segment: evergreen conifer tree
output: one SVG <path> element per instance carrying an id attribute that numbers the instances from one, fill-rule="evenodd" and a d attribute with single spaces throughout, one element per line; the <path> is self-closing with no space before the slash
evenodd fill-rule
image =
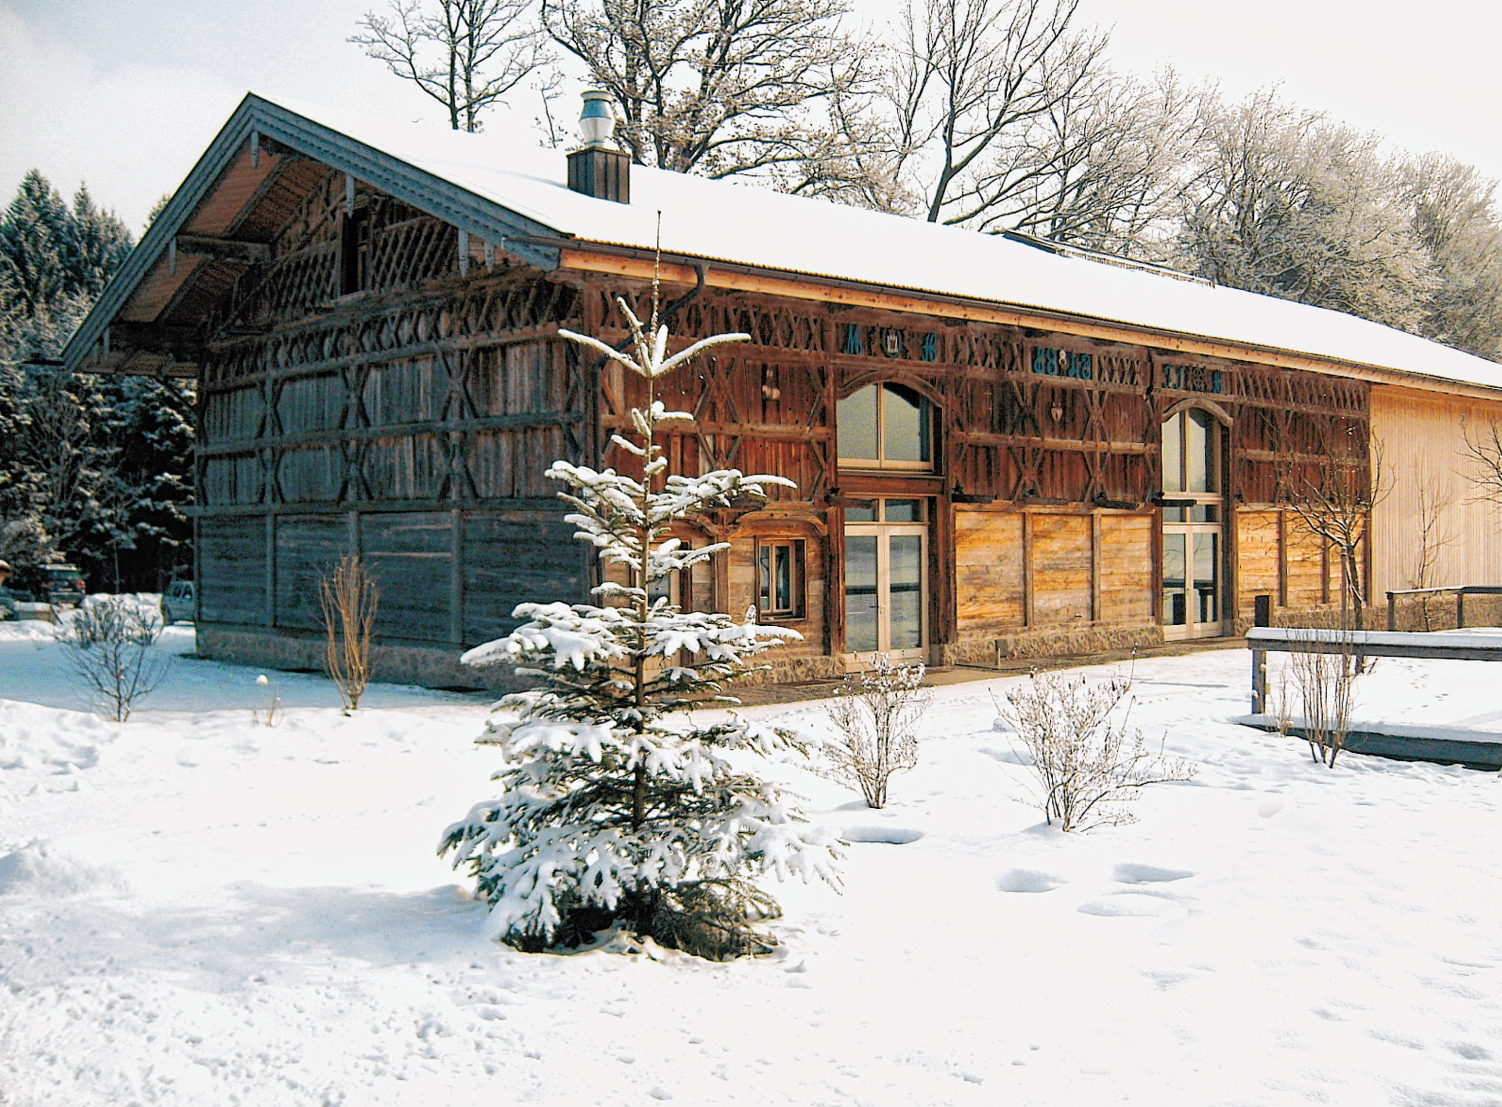
<path id="1" fill-rule="evenodd" d="M 121 590 L 159 588 L 175 569 L 190 563 L 191 524 L 184 511 L 191 498 L 194 387 L 190 381 L 105 378 L 25 365 L 35 359 L 54 360 L 133 244 L 127 229 L 112 213 L 98 209 L 86 188 L 79 188 L 71 208 L 35 169 L 25 176 L 13 200 L 0 214 L 0 556 L 20 564 L 63 555 L 78 563 L 92 583 Z"/>
<path id="2" fill-rule="evenodd" d="M 612 924 L 702 956 L 723 958 L 770 948 L 751 924 L 776 915 L 776 903 L 754 884 L 760 873 L 815 875 L 835 885 L 839 844 L 826 830 L 810 826 L 779 788 L 754 772 L 755 759 L 800 747 L 789 733 L 739 719 L 698 726 L 672 713 L 720 696 L 726 682 L 746 669 L 750 658 L 796 632 L 757 625 L 753 607 L 741 624 L 724 615 L 685 611 L 658 594 L 660 582 L 714 556 L 725 544 L 689 549 L 670 533 L 675 520 L 764 498 L 765 486 L 786 480 L 722 469 L 697 477 L 670 474 L 657 435 L 662 424 L 684 417 L 653 398 L 653 380 L 715 344 L 746 339 L 745 335 L 714 335 L 672 356 L 655 308 L 647 329 L 622 300 L 634 344 L 634 358 L 587 336 L 560 332 L 646 378 L 647 404 L 631 413 L 636 442 L 616 435 L 612 442 L 640 463 L 641 477 L 555 461 L 547 475 L 564 483 L 578 537 L 595 548 L 609 579 L 593 590 L 600 604 L 523 603 L 514 612 L 524 626 L 463 656 L 471 666 L 510 663 L 537 686 L 500 699 L 487 738 L 501 747 L 500 793 L 447 829 L 438 849 L 471 868 L 498 937 L 526 949 L 575 944 Z"/>

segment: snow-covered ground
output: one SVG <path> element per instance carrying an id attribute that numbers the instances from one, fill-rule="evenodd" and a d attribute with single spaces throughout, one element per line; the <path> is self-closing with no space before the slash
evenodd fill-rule
<path id="1" fill-rule="evenodd" d="M 818 885 L 774 887 L 785 908 L 775 957 L 718 965 L 670 953 L 528 956 L 485 940 L 484 913 L 434 850 L 441 830 L 486 795 L 496 751 L 474 744 L 487 710 L 482 698 L 376 686 L 352 719 L 321 677 L 272 673 L 284 709 L 277 727 L 254 725 L 269 695 L 252 670 L 181 657 L 164 686 L 120 726 L 89 714 L 45 625 L 0 623 L 0 1105 L 248 1104 L 844 1104 L 1477 1105 L 1502 1102 L 1502 783 L 1494 774 L 1348 756 L 1332 771 L 1311 763 L 1305 746 L 1227 723 L 1247 710 L 1248 654 L 1226 650 L 1136 663 L 1134 722 L 1200 768 L 1194 781 L 1148 790 L 1132 826 L 1061 836 L 1024 802 L 1030 777 L 1006 733 L 992 728 L 1004 680 L 941 687 L 924 723 L 920 768 L 895 780 L 889 809 L 868 812 L 852 794 L 790 762 L 779 767 L 808 798 L 807 811 L 851 839 L 842 895 Z M 1363 718 L 1502 731 L 1494 666 L 1383 660 L 1364 686 Z M 823 719 L 819 705 L 773 705 L 748 712 L 807 727 Z M 189 654 L 192 628 L 172 627 L 158 648 Z"/>

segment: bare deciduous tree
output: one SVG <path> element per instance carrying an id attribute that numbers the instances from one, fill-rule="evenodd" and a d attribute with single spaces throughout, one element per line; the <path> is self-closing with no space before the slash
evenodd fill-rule
<path id="1" fill-rule="evenodd" d="M 1502 505 L 1502 425 L 1495 419 L 1479 430 L 1474 430 L 1468 426 L 1462 426 L 1462 434 L 1465 447 L 1461 455 L 1474 463 L 1472 482 L 1478 486 L 1477 498 Z"/>
<path id="2" fill-rule="evenodd" d="M 1345 442 L 1327 434 L 1314 454 L 1291 458 L 1282 483 L 1284 502 L 1311 533 L 1328 542 L 1340 561 L 1340 626 L 1358 629 L 1364 627 L 1368 600 L 1361 559 L 1363 544 L 1369 529 L 1372 509 L 1383 499 L 1389 488 L 1384 470 L 1382 442 L 1377 437 L 1357 433 L 1357 426 L 1351 425 Z"/>
<path id="3" fill-rule="evenodd" d="M 358 24 L 362 31 L 348 40 L 364 47 L 367 55 L 386 64 L 393 74 L 411 82 L 446 109 L 452 130 L 479 131 L 482 111 L 505 98 L 548 60 L 542 33 L 530 17 L 531 0 L 390 0 L 387 13 L 368 12 Z"/>
<path id="4" fill-rule="evenodd" d="M 848 674 L 838 695 L 826 707 L 838 736 L 823 747 L 829 777 L 859 789 L 870 808 L 879 809 L 886 805 L 889 778 L 895 773 L 913 768 L 917 763 L 917 725 L 932 697 L 920 689 L 925 670 L 922 664 L 904 667 L 894 665 L 887 654 L 874 653 L 869 671 Z"/>
<path id="5" fill-rule="evenodd" d="M 340 692 L 346 713 L 355 711 L 373 673 L 372 640 L 374 623 L 379 601 L 379 585 L 358 556 L 346 555 L 320 582 L 320 597 L 325 629 L 325 670 Z"/>
<path id="6" fill-rule="evenodd" d="M 994 173 L 988 179 L 989 161 L 1004 135 L 1020 133 L 1048 115 L 1090 78 L 1106 43 L 1104 35 L 1076 35 L 1070 30 L 1080 0 L 909 0 L 899 23 L 887 91 L 892 131 L 891 176 L 902 183 L 924 218 L 931 222 L 962 223 L 982 215 L 994 200 Z"/>
<path id="7" fill-rule="evenodd" d="M 1414 552 L 1409 588 L 1423 591 L 1436 585 L 1435 572 L 1442 553 L 1457 542 L 1457 538 L 1449 522 L 1448 511 L 1454 502 L 1454 494 L 1442 482 L 1439 475 L 1422 460 L 1415 462 L 1414 475 L 1418 530 L 1418 544 Z M 1435 595 L 1421 591 L 1419 598 L 1421 624 L 1424 631 L 1432 630 L 1431 608 Z"/>
<path id="8" fill-rule="evenodd" d="M 1439 283 L 1429 300 L 1421 332 L 1427 337 L 1491 360 L 1502 360 L 1502 228 L 1498 224 L 1494 197 L 1496 182 L 1481 177 L 1474 168 L 1442 154 L 1430 154 L 1402 163 L 1404 199 L 1411 208 L 1415 232 L 1429 254 Z"/>
<path id="9" fill-rule="evenodd" d="M 542 0 L 542 25 L 555 42 L 586 65 L 592 81 L 613 95 L 624 116 L 617 133 L 638 164 L 716 177 L 788 167 L 797 177 L 813 161 L 831 165 L 831 125 L 818 114 L 835 97 L 848 94 L 864 80 L 860 52 L 842 32 L 843 0 Z"/>
<path id="10" fill-rule="evenodd" d="M 1381 136 L 1334 124 L 1323 115 L 1286 103 L 1270 88 L 1229 106 L 1210 96 L 1204 103 L 1203 160 L 1189 194 L 1181 240 L 1181 265 L 1217 283 L 1341 311 L 1419 333 L 1427 299 L 1436 284 L 1432 269 L 1413 228 L 1410 208 L 1401 199 L 1396 167 L 1383 156 Z"/>
<path id="11" fill-rule="evenodd" d="M 1094 55 L 1082 54 L 1074 62 L 1088 66 L 1081 79 L 1061 80 L 1062 93 L 1049 109 L 1001 137 L 971 186 L 956 194 L 956 203 L 976 208 L 971 223 L 976 229 L 1021 231 L 1053 241 L 1130 258 L 1164 260 L 1177 229 L 1181 196 L 1194 170 L 1190 156 L 1196 144 L 1199 124 L 1195 94 L 1183 88 L 1173 71 L 1161 71 L 1149 82 L 1118 74 L 1099 64 Z"/>

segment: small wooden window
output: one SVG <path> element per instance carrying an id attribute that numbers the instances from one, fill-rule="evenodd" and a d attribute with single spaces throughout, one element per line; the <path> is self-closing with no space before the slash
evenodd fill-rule
<path id="1" fill-rule="evenodd" d="M 367 207 L 361 208 L 346 216 L 341 229 L 340 258 L 340 294 L 346 295 L 365 290 L 369 283 L 369 259 L 372 231 L 371 210 Z"/>
<path id="2" fill-rule="evenodd" d="M 758 583 L 758 618 L 778 620 L 803 618 L 806 613 L 805 560 L 805 541 L 789 539 L 758 542 L 756 563 Z"/>

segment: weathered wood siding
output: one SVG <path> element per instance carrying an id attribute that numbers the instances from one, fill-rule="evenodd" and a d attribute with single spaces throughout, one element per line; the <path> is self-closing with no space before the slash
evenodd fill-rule
<path id="1" fill-rule="evenodd" d="M 958 629 L 962 636 L 973 637 L 1002 628 L 1023 626 L 1026 612 L 1022 538 L 1024 517 L 1022 512 L 985 508 L 961 507 L 955 511 L 955 544 Z"/>
<path id="2" fill-rule="evenodd" d="M 1502 507 L 1480 497 L 1478 462 L 1468 456 L 1466 438 L 1489 437 L 1492 422 L 1502 423 L 1502 403 L 1376 386 L 1372 398 L 1373 438 L 1380 444 L 1387 491 L 1374 510 L 1372 525 L 1373 602 L 1384 603 L 1384 591 L 1444 585 L 1502 584 Z"/>
<path id="3" fill-rule="evenodd" d="M 1238 608 L 1245 616 L 1253 613 L 1256 595 L 1269 595 L 1271 604 L 1281 607 L 1287 604 L 1284 573 L 1282 531 L 1283 511 L 1270 509 L 1242 509 L 1235 512 L 1233 518 L 1235 526 Z"/>
<path id="4" fill-rule="evenodd" d="M 458 231 L 360 184 L 350 193 L 342 174 L 326 173 L 307 190 L 272 246 L 270 262 L 246 271 L 215 307 L 220 337 L 210 345 L 200 384 L 200 563 L 206 623 L 317 633 L 323 627 L 317 584 L 342 554 L 359 553 L 381 584 L 378 640 L 455 649 L 487 640 L 514 625 L 510 610 L 523 599 L 584 599 L 588 574 L 543 472 L 554 459 L 586 457 L 590 402 L 572 346 L 555 333 L 578 307 L 578 291 L 506 265 L 486 267 L 483 243 L 471 242 L 470 257 L 460 258 Z"/>
<path id="5" fill-rule="evenodd" d="M 955 514 L 958 629 L 961 639 L 977 640 L 1022 627 L 1058 631 L 1093 626 L 1142 627 L 1153 620 L 1154 541 L 1155 515 L 1100 511 L 1084 514 L 961 507 Z M 1031 561 L 1024 558 L 1024 549 L 1031 550 Z"/>
<path id="6" fill-rule="evenodd" d="M 1158 522 L 1154 514 L 1100 513 L 1098 517 L 1101 537 L 1099 552 L 1100 572 L 1098 586 L 1101 608 L 1096 620 L 1110 625 L 1139 626 L 1152 623 L 1154 618 L 1155 538 Z"/>
<path id="7" fill-rule="evenodd" d="M 1032 571 L 1031 576 L 1032 608 L 1030 624 L 1040 626 L 1058 626 L 1085 625 L 1094 620 L 1092 600 L 1094 552 L 1090 517 L 1034 512 L 1028 514 L 1031 530 Z"/>
<path id="8" fill-rule="evenodd" d="M 201 621 L 246 625 L 267 625 L 270 617 L 267 528 L 265 516 L 223 516 L 198 522 L 196 542 L 198 598 Z"/>

